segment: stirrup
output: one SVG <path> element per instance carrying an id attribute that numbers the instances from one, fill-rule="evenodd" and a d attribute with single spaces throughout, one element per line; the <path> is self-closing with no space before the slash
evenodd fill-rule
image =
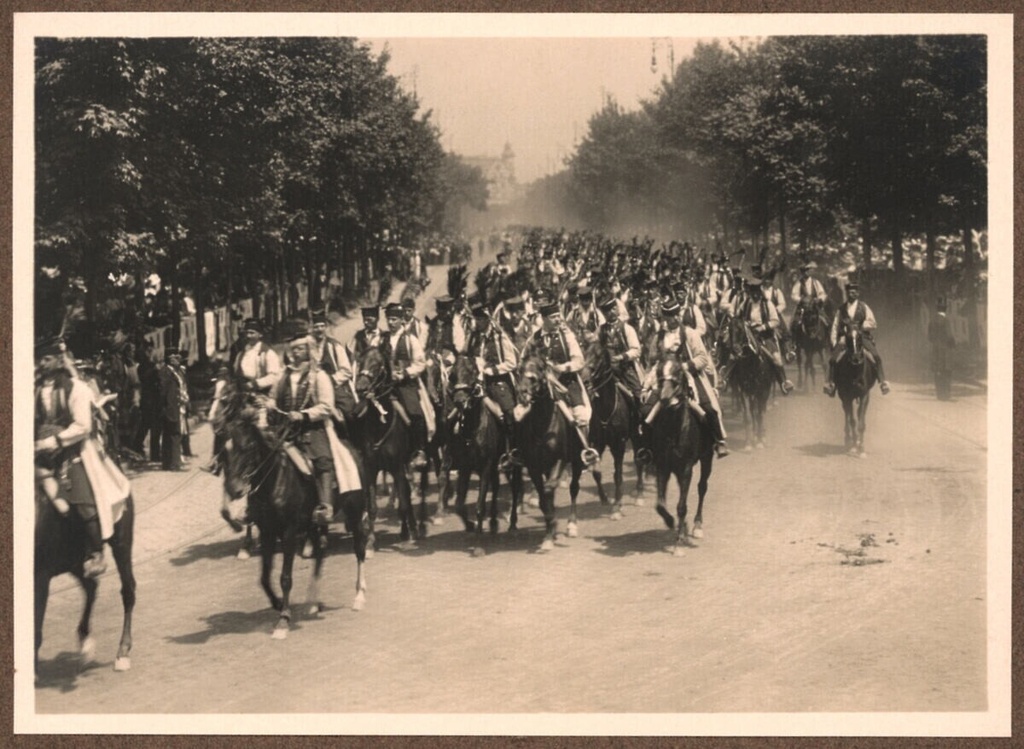
<path id="1" fill-rule="evenodd" d="M 102 551 L 93 554 L 84 560 L 83 565 L 83 577 L 88 578 L 95 578 L 100 576 L 106 572 L 106 563 Z"/>
<path id="2" fill-rule="evenodd" d="M 652 451 L 646 447 L 642 447 L 636 451 L 634 456 L 637 463 L 641 465 L 646 465 L 652 462 L 654 457 Z"/>
<path id="3" fill-rule="evenodd" d="M 586 447 L 581 452 L 581 459 L 586 467 L 590 467 L 597 463 L 600 457 L 599 453 L 593 447 Z"/>
<path id="4" fill-rule="evenodd" d="M 318 504 L 313 513 L 313 522 L 319 525 L 328 525 L 333 518 L 334 512 L 333 508 L 329 505 L 325 504 Z"/>

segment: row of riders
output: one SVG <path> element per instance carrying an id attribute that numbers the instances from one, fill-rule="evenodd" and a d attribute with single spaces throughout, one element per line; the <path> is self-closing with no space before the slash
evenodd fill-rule
<path id="1" fill-rule="evenodd" d="M 658 479 L 658 512 L 671 528 L 674 520 L 664 507 L 667 478 L 674 473 L 680 485 L 678 545 L 685 531 L 686 495 L 693 466 L 701 463 L 700 500 L 702 504 L 713 455 L 729 455 L 718 392 L 740 386 L 749 362 L 769 390 L 774 380 L 784 395 L 791 391 L 781 353 L 820 328 L 828 329 L 832 347 L 826 393 L 834 395 L 834 369 L 853 330 L 874 359 L 883 393 L 889 390 L 870 333 L 877 323 L 852 282 L 835 313 L 811 262 L 803 263 L 789 298 L 797 304 L 792 329 L 785 322 L 786 297 L 772 282 L 776 273 L 754 265 L 746 276 L 723 254 L 698 253 L 684 243 L 653 251 L 650 243 L 615 244 L 599 236 L 532 233 L 523 238 L 514 271 L 507 250 L 477 274 L 471 296 L 465 266 L 450 269 L 447 294 L 435 300 L 435 318 L 417 319 L 412 298 L 385 306 L 383 328 L 378 306 L 362 308 L 363 327 L 346 345 L 330 336 L 324 314 L 292 326 L 283 359 L 266 341 L 259 321 L 245 321 L 243 339 L 217 387 L 213 409 L 215 436 L 213 472 L 224 470 L 227 496 L 249 495 L 252 518 L 264 540 L 262 584 L 287 631 L 291 560 L 302 531 L 315 534 L 315 577 L 319 577 L 327 524 L 342 508 L 358 561 L 357 603 L 366 591 L 362 562 L 373 541 L 376 478 L 382 470 L 392 475 L 405 540 L 425 532 L 425 491 L 418 520 L 413 511 L 408 477 L 419 470 L 425 490 L 428 466 L 438 474 L 441 512 L 447 504 L 449 470 L 458 468 L 457 509 L 468 529 L 482 531 L 486 492 L 491 491 L 491 531 L 497 528 L 497 475 L 505 472 L 513 491 L 510 527 L 514 527 L 524 467 L 539 495 L 549 548 L 555 533 L 554 486 L 569 467 L 572 535 L 580 473 L 592 469 L 604 502 L 598 463 L 607 447 L 615 462 L 615 513 L 621 506 L 622 459 L 626 442 L 633 443 L 638 469 L 653 461 Z M 50 340 L 38 348 L 36 456 L 38 487 L 62 515 L 74 507 L 84 526 L 84 579 L 102 573 L 102 541 L 114 541 L 108 505 L 131 503 L 126 481 L 92 437 L 93 396 L 86 397 L 61 345 Z M 284 544 L 283 601 L 269 587 L 274 545 L 273 538 Z M 481 477 L 475 524 L 465 515 L 464 502 L 470 474 Z"/>

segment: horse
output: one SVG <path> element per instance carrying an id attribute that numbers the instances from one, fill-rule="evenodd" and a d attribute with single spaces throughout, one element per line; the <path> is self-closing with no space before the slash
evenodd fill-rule
<path id="1" fill-rule="evenodd" d="M 520 447 L 526 469 L 538 495 L 545 522 L 545 536 L 540 549 L 546 551 L 553 549 L 557 526 L 554 501 L 554 491 L 566 465 L 570 465 L 571 473 L 570 483 L 571 511 L 566 533 L 571 538 L 579 534 L 576 513 L 576 500 L 579 490 L 579 480 L 584 467 L 581 452 L 583 446 L 572 423 L 556 403 L 552 390 L 564 387 L 557 380 L 540 357 L 532 356 L 521 361 L 518 373 L 518 412 Z"/>
<path id="2" fill-rule="evenodd" d="M 858 325 L 850 321 L 844 326 L 845 350 L 836 363 L 834 375 L 836 387 L 845 414 L 844 429 L 845 446 L 852 456 L 866 457 L 864 446 L 864 435 L 866 424 L 866 414 L 870 399 L 870 391 L 878 381 L 876 361 L 863 349 L 863 333 Z"/>
<path id="3" fill-rule="evenodd" d="M 611 517 L 614 521 L 622 518 L 622 505 L 623 464 L 627 441 L 633 436 L 635 417 L 629 403 L 632 394 L 627 394 L 615 375 L 610 354 L 598 341 L 587 348 L 586 356 L 587 368 L 590 373 L 592 413 L 589 434 L 591 445 L 601 457 L 607 447 L 613 458 L 614 500 Z M 602 506 L 609 503 L 603 486 L 599 460 L 592 468 L 594 478 Z M 639 468 L 637 472 L 638 485 L 642 487 L 642 475 Z"/>
<path id="4" fill-rule="evenodd" d="M 733 362 L 729 383 L 734 392 L 739 396 L 742 409 L 746 439 L 745 451 L 749 451 L 752 445 L 760 449 L 764 447 L 764 415 L 774 379 L 774 369 L 761 350 L 761 344 L 746 321 L 739 317 L 732 317 L 729 323 L 730 358 Z"/>
<path id="5" fill-rule="evenodd" d="M 98 579 L 84 577 L 83 562 L 85 558 L 85 531 L 82 521 L 74 510 L 63 516 L 37 485 L 35 496 L 34 604 L 35 666 L 38 672 L 39 652 L 43 639 L 43 627 L 51 579 L 65 573 L 70 573 L 83 588 L 86 596 L 84 608 L 77 627 L 80 653 L 84 660 L 91 660 L 95 651 L 95 642 L 90 633 L 90 621 L 98 590 Z M 125 671 L 131 668 L 130 652 L 132 647 L 132 615 L 136 600 L 136 583 L 133 572 L 132 557 L 134 526 L 134 499 L 128 495 L 121 516 L 114 525 L 112 537 L 106 541 L 111 549 L 121 583 L 123 620 L 121 636 L 113 667 L 115 671 Z"/>
<path id="6" fill-rule="evenodd" d="M 654 416 L 648 416 L 656 475 L 657 495 L 656 510 L 668 528 L 677 530 L 673 550 L 674 555 L 682 555 L 682 546 L 695 546 L 693 539 L 703 537 L 703 506 L 713 465 L 713 451 L 714 439 L 707 425 L 700 422 L 688 404 L 687 382 L 682 366 L 676 358 L 669 356 L 658 367 L 659 396 Z M 693 520 L 692 533 L 687 521 L 687 498 L 694 466 L 700 462 L 698 486 L 698 508 Z M 669 477 L 674 475 L 679 488 L 679 501 L 677 507 L 678 524 L 666 507 L 666 496 Z"/>
<path id="7" fill-rule="evenodd" d="M 829 345 L 829 312 L 822 302 L 816 301 L 802 305 L 799 312 L 794 318 L 792 328 L 792 335 L 796 350 L 798 374 L 798 383 L 801 388 L 806 388 L 808 378 L 813 389 L 815 386 L 815 372 L 814 357 L 818 356 L 823 370 L 826 365 L 825 353 Z"/>
<path id="8" fill-rule="evenodd" d="M 400 406 L 393 397 L 393 385 L 391 368 L 387 358 L 378 348 L 368 348 L 359 363 L 356 380 L 357 406 L 354 413 L 360 438 L 359 450 L 362 456 L 369 489 L 369 548 L 371 555 L 375 545 L 376 485 L 378 475 L 382 470 L 391 476 L 401 524 L 401 541 L 405 547 L 412 547 L 418 538 L 426 535 L 426 497 L 422 495 L 418 521 L 412 505 L 409 466 L 412 453 L 408 416 L 399 412 Z"/>
<path id="9" fill-rule="evenodd" d="M 453 406 L 449 384 L 450 368 L 454 363 L 451 352 L 439 348 L 434 344 L 441 339 L 440 327 L 446 322 L 440 318 L 428 319 L 427 351 L 425 351 L 427 366 L 424 373 L 426 389 L 437 415 L 435 433 L 428 442 L 425 450 L 428 464 L 421 472 L 419 496 L 425 497 L 428 487 L 429 470 L 432 466 L 437 478 L 439 497 L 436 512 L 431 522 L 439 525 L 446 514 L 451 493 L 450 473 L 452 465 L 452 459 L 448 445 L 450 440 L 448 416 L 452 412 Z"/>
<path id="10" fill-rule="evenodd" d="M 460 355 L 453 366 L 451 379 L 452 399 L 455 413 L 451 439 L 451 454 L 458 473 L 456 489 L 456 512 L 462 520 L 467 532 L 476 532 L 478 541 L 483 531 L 487 493 L 491 494 L 490 520 L 489 524 L 492 535 L 498 531 L 498 518 L 499 458 L 505 442 L 499 415 L 486 404 L 477 366 L 473 356 Z M 465 506 L 470 477 L 475 471 L 480 479 L 475 523 L 469 519 Z M 513 499 L 510 515 L 510 530 L 514 530 L 517 524 L 516 485 L 521 486 L 521 474 L 517 469 L 511 472 Z M 474 548 L 474 556 L 482 556 L 486 552 L 479 542 Z"/>
<path id="11" fill-rule="evenodd" d="M 316 539 L 312 546 L 313 570 L 307 595 L 308 616 L 316 616 L 323 611 L 320 588 L 327 537 L 325 528 L 313 522 L 312 515 L 319 500 L 313 476 L 299 466 L 289 453 L 297 448 L 287 444 L 287 431 L 261 427 L 260 405 L 251 401 L 248 392 L 231 388 L 224 399 L 226 439 L 224 450 L 223 471 L 224 489 L 229 498 L 236 499 L 247 496 L 249 515 L 260 534 L 261 573 L 260 583 L 272 607 L 279 615 L 272 633 L 273 639 L 285 639 L 288 635 L 292 616 L 290 600 L 294 559 L 302 539 L 311 536 Z M 366 547 L 366 522 L 365 493 L 358 491 L 340 495 L 347 529 L 353 534 L 353 551 L 357 559 L 356 594 L 353 608 L 359 611 L 365 604 L 366 582 L 363 566 Z M 281 592 L 280 598 L 271 585 L 274 557 L 278 542 L 282 553 L 282 567 L 279 581 Z"/>

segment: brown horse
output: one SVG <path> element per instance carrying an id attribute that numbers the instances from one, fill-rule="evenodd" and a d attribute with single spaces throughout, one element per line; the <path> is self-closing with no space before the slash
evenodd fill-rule
<path id="1" fill-rule="evenodd" d="M 51 579 L 65 573 L 70 573 L 85 590 L 85 604 L 77 629 L 80 653 L 86 659 L 91 659 L 96 646 L 90 632 L 90 621 L 98 590 L 98 579 L 84 577 L 82 564 L 85 557 L 85 530 L 81 520 L 74 511 L 62 516 L 41 490 L 37 486 L 36 497 L 34 576 L 35 620 L 35 664 L 38 672 L 38 656 L 43 637 L 43 627 Z M 136 584 L 133 572 L 132 559 L 134 524 L 134 510 L 133 499 L 129 494 L 120 519 L 115 523 L 112 537 L 108 540 L 121 582 L 121 595 L 123 610 L 123 622 L 120 640 L 114 664 L 114 671 L 125 671 L 131 668 L 130 652 L 132 647 L 132 615 L 136 599 Z"/>
<path id="2" fill-rule="evenodd" d="M 659 391 L 658 412 L 653 416 L 651 441 L 657 480 L 657 511 L 669 529 L 677 528 L 673 553 L 680 556 L 683 546 L 694 546 L 687 519 L 687 498 L 694 466 L 699 462 L 701 467 L 698 485 L 698 507 L 694 519 L 692 538 L 702 538 L 703 505 L 713 465 L 713 438 L 708 427 L 700 422 L 688 405 L 687 381 L 681 364 L 673 357 L 669 357 L 658 368 Z M 679 500 L 677 508 L 678 524 L 666 508 L 666 498 L 668 479 L 675 475 L 679 490 Z"/>
<path id="3" fill-rule="evenodd" d="M 629 404 L 629 397 L 616 378 L 608 350 L 597 341 L 588 348 L 586 355 L 587 367 L 590 373 L 592 412 L 589 435 L 591 445 L 601 456 L 608 448 L 613 460 L 614 499 L 611 518 L 618 521 L 622 515 L 623 469 L 626 444 L 633 436 L 635 417 Z M 599 461 L 591 468 L 602 505 L 609 503 L 603 485 Z M 638 469 L 638 483 L 643 480 Z"/>
<path id="4" fill-rule="evenodd" d="M 871 390 L 877 382 L 877 364 L 864 349 L 861 328 L 851 321 L 845 327 L 845 350 L 835 365 L 835 384 L 844 412 L 844 430 L 845 446 L 851 456 L 866 457 L 864 446 L 864 436 L 866 425 L 866 413 L 869 405 Z"/>
<path id="5" fill-rule="evenodd" d="M 798 384 L 802 389 L 809 385 L 814 389 L 816 374 L 814 359 L 817 357 L 824 371 L 826 364 L 825 356 L 829 346 L 829 319 L 831 315 L 826 305 L 819 300 L 812 303 L 805 303 L 794 318 L 792 326 L 792 335 L 796 350 L 798 377 Z"/>
<path id="6" fill-rule="evenodd" d="M 581 452 L 583 446 L 575 429 L 556 402 L 552 390 L 561 387 L 543 360 L 537 356 L 522 360 L 518 373 L 518 397 L 520 449 L 528 473 L 540 499 L 540 506 L 545 522 L 545 536 L 540 549 L 547 551 L 553 548 L 557 529 L 554 498 L 554 490 L 567 464 L 571 470 L 570 487 L 571 509 L 567 532 L 570 537 L 577 535 L 576 499 L 579 491 L 579 479 L 584 467 Z"/>

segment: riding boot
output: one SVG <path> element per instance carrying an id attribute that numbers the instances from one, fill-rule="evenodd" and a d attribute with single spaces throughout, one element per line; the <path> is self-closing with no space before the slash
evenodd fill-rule
<path id="1" fill-rule="evenodd" d="M 779 364 L 775 365 L 776 377 L 783 395 L 788 395 L 793 389 L 793 384 L 787 379 L 784 367 L 783 365 Z"/>
<path id="2" fill-rule="evenodd" d="M 502 423 L 504 427 L 507 445 L 507 450 L 501 457 L 499 463 L 499 469 L 503 471 L 509 470 L 515 467 L 521 467 L 523 463 L 521 455 L 517 445 L 516 424 L 514 417 L 511 411 L 507 411 L 503 413 Z"/>
<path id="3" fill-rule="evenodd" d="M 326 525 L 332 520 L 334 515 L 333 498 L 334 493 L 333 480 L 330 472 L 325 472 L 317 476 L 318 505 L 314 511 L 313 516 L 313 521 L 319 525 Z"/>
<path id="4" fill-rule="evenodd" d="M 718 458 L 722 458 L 728 456 L 730 452 L 727 445 L 719 414 L 714 409 L 710 407 L 705 408 L 706 419 L 712 434 L 715 441 L 714 449 Z"/>
<path id="5" fill-rule="evenodd" d="M 877 375 L 881 391 L 883 395 L 887 395 L 890 390 L 890 386 L 885 376 L 881 358 L 876 351 L 875 357 L 877 368 Z"/>
<path id="6" fill-rule="evenodd" d="M 836 392 L 836 387 L 834 382 L 835 368 L 835 359 L 829 359 L 828 368 L 827 380 L 823 388 L 823 392 L 830 397 L 834 397 Z"/>
<path id="7" fill-rule="evenodd" d="M 410 462 L 410 467 L 415 470 L 421 470 L 427 466 L 427 461 L 425 451 L 427 442 L 426 425 L 424 416 L 413 416 L 411 422 L 411 435 L 413 451 L 413 455 Z"/>
<path id="8" fill-rule="evenodd" d="M 83 518 L 86 543 L 86 558 L 83 563 L 83 576 L 87 578 L 94 578 L 103 574 L 106 570 L 99 520 L 95 508 L 88 508 L 91 512 L 91 518 Z M 80 512 L 85 508 L 78 508 Z"/>
<path id="9" fill-rule="evenodd" d="M 589 443 L 589 425 L 576 424 L 576 428 L 583 446 L 581 453 L 581 459 L 587 469 L 597 463 L 600 457 L 596 450 L 591 447 Z"/>

